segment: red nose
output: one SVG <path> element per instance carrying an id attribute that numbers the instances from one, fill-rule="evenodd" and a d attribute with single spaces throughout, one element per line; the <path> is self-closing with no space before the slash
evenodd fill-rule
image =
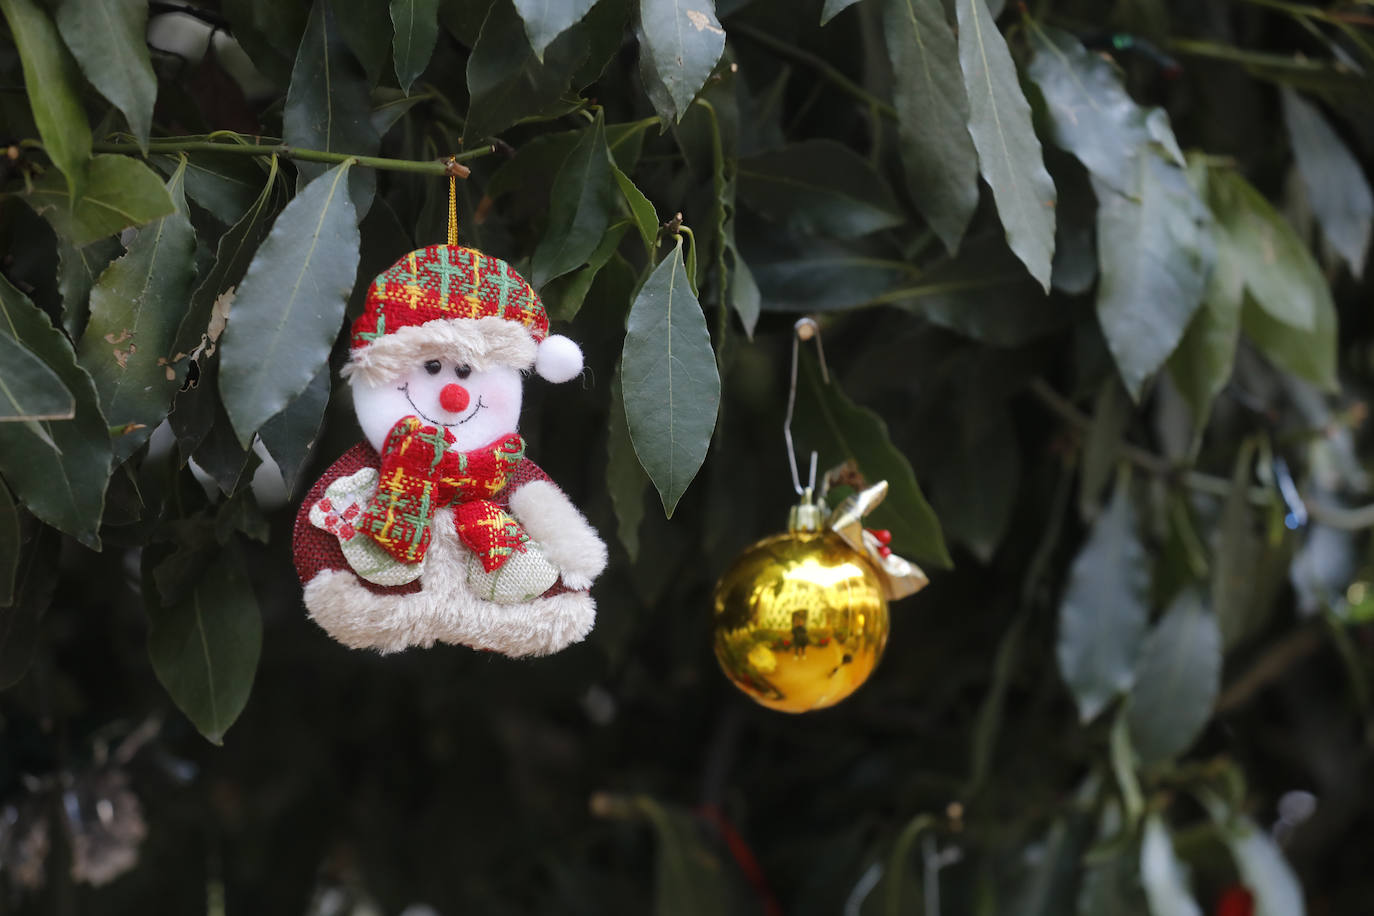
<path id="1" fill-rule="evenodd" d="M 447 384 L 441 391 L 439 395 L 440 404 L 444 410 L 451 412 L 460 412 L 466 409 L 470 401 L 470 397 L 468 391 L 460 385 L 454 384 Z"/>

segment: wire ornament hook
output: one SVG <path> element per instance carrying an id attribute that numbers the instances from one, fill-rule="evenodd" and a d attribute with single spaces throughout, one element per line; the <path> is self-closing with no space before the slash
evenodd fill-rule
<path id="1" fill-rule="evenodd" d="M 789 391 L 783 429 L 792 480 L 796 494 L 803 497 L 809 502 L 810 494 L 815 491 L 818 455 L 816 451 L 811 451 L 808 483 L 805 488 L 801 485 L 791 427 L 797 394 L 799 351 L 801 341 L 815 339 L 823 382 L 829 384 L 829 375 L 818 324 L 813 318 L 803 317 L 794 323 Z"/>

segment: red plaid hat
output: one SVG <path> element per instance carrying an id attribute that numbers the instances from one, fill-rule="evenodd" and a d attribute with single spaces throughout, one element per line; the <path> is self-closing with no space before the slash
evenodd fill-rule
<path id="1" fill-rule="evenodd" d="M 433 245 L 407 254 L 373 281 L 369 288 L 363 313 L 353 324 L 349 364 L 344 369 L 346 376 L 358 375 L 376 384 L 402 373 L 418 360 L 460 351 L 477 368 L 492 364 L 512 365 L 523 370 L 531 367 L 550 380 L 563 381 L 581 370 L 581 355 L 575 344 L 556 335 L 550 339 L 548 318 L 539 296 L 515 269 L 502 260 L 459 245 Z"/>
<path id="2" fill-rule="evenodd" d="M 356 350 L 402 327 L 421 325 L 438 319 L 473 319 L 492 316 L 520 323 L 528 328 L 536 343 L 548 336 L 549 323 L 541 301 L 525 279 L 505 261 L 462 246 L 433 245 L 407 254 L 373 281 L 368 292 L 364 311 L 352 327 L 352 348 Z"/>

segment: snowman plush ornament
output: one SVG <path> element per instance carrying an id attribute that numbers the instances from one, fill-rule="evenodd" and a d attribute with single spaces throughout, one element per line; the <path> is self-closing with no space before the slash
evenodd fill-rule
<path id="1" fill-rule="evenodd" d="M 410 253 L 372 282 L 363 313 L 353 326 L 350 356 L 341 373 L 351 385 L 357 419 L 366 440 L 341 456 L 307 495 L 295 524 L 295 559 L 310 617 L 343 645 L 389 652 L 446 641 L 516 657 L 554 653 L 586 637 L 596 617 L 589 586 L 606 566 L 607 548 L 577 508 L 525 454 L 518 427 L 525 373 L 531 370 L 551 382 L 566 382 L 582 373 L 582 351 L 568 338 L 548 333 L 548 320 L 538 296 L 506 262 L 457 245 L 436 245 Z"/>

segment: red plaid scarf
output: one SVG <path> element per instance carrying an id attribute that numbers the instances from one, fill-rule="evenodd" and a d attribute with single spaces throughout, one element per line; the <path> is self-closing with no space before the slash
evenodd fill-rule
<path id="1" fill-rule="evenodd" d="M 357 525 L 401 563 L 419 563 L 430 545 L 433 516 L 438 508 L 452 507 L 459 539 L 480 557 L 486 571 L 497 570 L 515 550 L 524 550 L 529 537 L 515 519 L 490 499 L 505 486 L 508 476 L 524 457 L 524 441 L 515 433 L 481 448 L 460 454 L 448 451 L 455 438 L 450 431 L 423 424 L 419 417 L 409 416 L 399 421 L 390 431 L 382 447 L 379 487 Z"/>

